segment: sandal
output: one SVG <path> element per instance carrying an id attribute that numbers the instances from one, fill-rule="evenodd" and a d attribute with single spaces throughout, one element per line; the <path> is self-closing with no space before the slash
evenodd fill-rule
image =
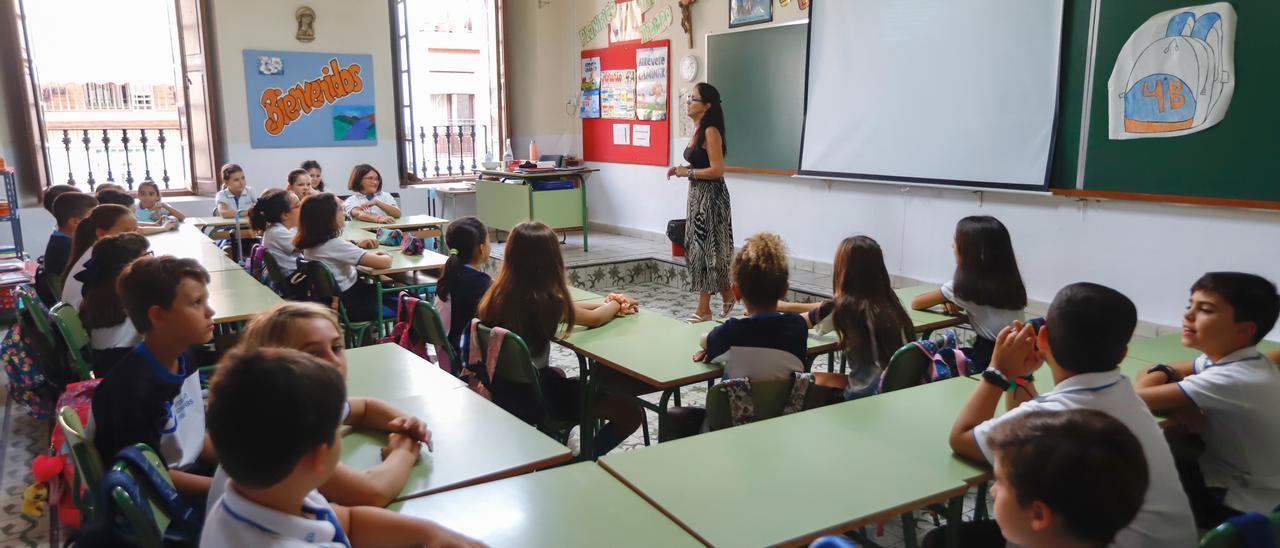
<path id="1" fill-rule="evenodd" d="M 701 316 L 695 312 L 688 317 L 684 319 L 684 322 L 688 324 L 695 324 L 710 321 L 712 320 L 712 316 L 709 314 L 705 316 Z"/>
<path id="2" fill-rule="evenodd" d="M 733 311 L 737 302 L 737 298 L 729 301 L 724 302 L 722 309 L 721 319 L 725 319 L 729 318 Z"/>

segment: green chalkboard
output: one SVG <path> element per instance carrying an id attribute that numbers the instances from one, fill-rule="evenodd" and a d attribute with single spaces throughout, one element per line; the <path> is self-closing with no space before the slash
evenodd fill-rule
<path id="1" fill-rule="evenodd" d="M 1275 59 L 1280 50 L 1280 33 L 1270 28 L 1280 17 L 1280 3 L 1269 0 L 1240 0 L 1232 3 L 1238 15 L 1234 57 L 1236 86 L 1228 112 L 1219 124 L 1200 132 L 1178 137 L 1111 141 L 1108 136 L 1107 81 L 1115 65 L 1117 56 L 1131 33 L 1152 16 L 1171 9 L 1209 2 L 1183 3 L 1164 0 L 1099 0 L 1097 35 L 1083 181 L 1083 190 L 1157 195 L 1167 197 L 1275 202 L 1280 201 L 1280 179 L 1273 159 L 1280 150 L 1280 80 Z M 1054 169 L 1056 187 L 1075 188 L 1077 159 L 1072 151 L 1061 151 Z M 1058 135 L 1063 142 L 1074 140 L 1078 151 L 1080 127 L 1078 103 L 1072 121 L 1068 101 L 1064 101 L 1064 119 Z M 1087 52 L 1088 26 L 1070 29 L 1071 55 Z M 1083 97 L 1083 71 L 1069 91 L 1079 99 Z M 1089 1 L 1080 1 L 1073 11 L 1087 16 Z"/>
<path id="2" fill-rule="evenodd" d="M 708 35 L 706 45 L 707 80 L 720 91 L 726 115 L 726 138 L 729 148 L 725 162 L 728 167 L 794 173 L 798 166 L 804 102 L 805 62 L 807 55 L 807 22 Z"/>

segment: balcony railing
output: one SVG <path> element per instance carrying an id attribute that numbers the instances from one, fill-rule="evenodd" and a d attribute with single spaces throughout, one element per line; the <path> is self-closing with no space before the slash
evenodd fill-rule
<path id="1" fill-rule="evenodd" d="M 50 166 L 50 183 L 59 182 L 74 185 L 85 184 L 91 191 L 98 184 L 110 182 L 123 185 L 133 191 L 140 182 L 154 182 L 163 190 L 185 190 L 187 179 L 187 149 L 183 133 L 177 128 L 134 128 L 48 129 L 45 139 Z"/>
<path id="2" fill-rule="evenodd" d="M 419 126 L 417 136 L 420 159 L 413 162 L 410 167 L 421 179 L 455 178 L 466 176 L 479 166 L 484 156 L 491 150 L 488 126 L 467 123 Z"/>

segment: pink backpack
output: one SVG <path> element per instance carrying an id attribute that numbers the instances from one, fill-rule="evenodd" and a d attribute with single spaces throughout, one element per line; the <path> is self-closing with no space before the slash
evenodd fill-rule
<path id="1" fill-rule="evenodd" d="M 462 377 L 473 391 L 487 399 L 492 400 L 492 395 L 487 387 L 492 381 L 496 368 L 501 347 L 506 335 L 509 331 L 500 327 L 491 328 L 489 341 L 483 354 L 479 346 L 478 327 L 481 322 L 477 319 L 473 319 L 470 327 L 469 346 L 469 356 L 475 360 L 464 369 Z M 483 362 L 479 361 L 481 356 L 485 357 Z"/>
<path id="2" fill-rule="evenodd" d="M 402 291 L 399 295 L 397 307 L 396 320 L 389 334 L 379 342 L 396 344 L 431 362 L 431 357 L 427 351 L 424 337 L 414 333 L 412 326 L 412 319 L 413 311 L 420 300 L 406 291 Z"/>

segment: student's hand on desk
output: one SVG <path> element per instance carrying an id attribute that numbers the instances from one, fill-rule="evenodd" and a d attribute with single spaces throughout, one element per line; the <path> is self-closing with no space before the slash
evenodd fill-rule
<path id="1" fill-rule="evenodd" d="M 619 304 L 618 316 L 622 316 L 631 315 L 637 313 L 639 308 L 639 303 L 637 299 L 618 293 L 610 293 L 605 298 L 605 302 L 615 302 Z"/>
<path id="2" fill-rule="evenodd" d="M 707 354 L 705 350 L 699 350 L 693 354 L 692 359 L 693 361 L 701 363 L 709 363 L 707 359 Z"/>
<path id="3" fill-rule="evenodd" d="M 365 239 L 363 240 L 359 240 L 354 242 L 357 247 L 364 249 L 377 249 L 379 246 L 378 242 L 374 239 Z"/>
<path id="4" fill-rule="evenodd" d="M 390 421 L 387 425 L 387 430 L 404 435 L 418 442 L 426 444 L 428 451 L 433 451 L 433 445 L 431 439 L 431 434 L 425 423 L 421 419 L 411 416 L 401 416 Z"/>
<path id="5" fill-rule="evenodd" d="M 404 451 L 413 455 L 415 463 L 420 453 L 420 443 L 407 436 L 395 432 L 388 434 L 388 443 L 381 451 L 381 455 L 384 461 L 392 454 L 397 451 Z"/>
<path id="6" fill-rule="evenodd" d="M 963 311 L 960 307 L 954 303 L 947 301 L 942 304 L 943 312 L 949 315 L 958 315 Z"/>
<path id="7" fill-rule="evenodd" d="M 1041 360 L 1035 348 L 1036 332 L 1032 325 L 1014 321 L 1012 326 L 1007 326 L 998 334 L 991 361 L 991 366 L 1010 378 L 1015 377 L 1022 377 L 1033 373 L 1041 364 Z"/>

